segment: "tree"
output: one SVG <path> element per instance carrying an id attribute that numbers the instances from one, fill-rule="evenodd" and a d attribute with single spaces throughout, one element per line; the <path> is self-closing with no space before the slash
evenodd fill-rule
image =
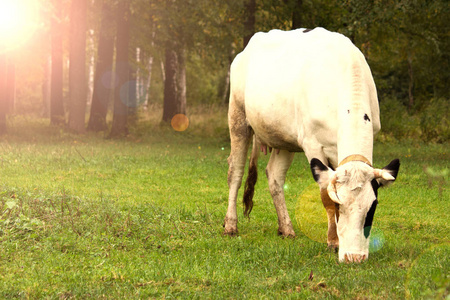
<path id="1" fill-rule="evenodd" d="M 186 114 L 186 55 L 183 25 L 179 23 L 168 27 L 168 38 L 165 44 L 165 71 L 164 94 L 164 104 L 162 120 L 169 123 L 176 114 Z M 182 10 L 182 3 L 179 1 L 166 0 L 167 11 L 178 11 Z M 167 22 L 171 23 L 169 18 Z"/>
<path id="2" fill-rule="evenodd" d="M 165 72 L 164 95 L 164 100 L 163 121 L 170 122 L 175 114 L 186 114 L 186 81 L 185 50 L 179 46 L 175 41 L 171 40 L 166 43 L 165 58 Z"/>
<path id="3" fill-rule="evenodd" d="M 255 32 L 255 24 L 256 4 L 256 0 L 246 0 L 245 6 L 245 10 L 244 31 L 244 47 L 247 45 L 250 39 L 253 35 Z"/>
<path id="4" fill-rule="evenodd" d="M 448 97 L 447 83 L 449 78 L 448 65 L 448 24 L 447 17 L 449 10 L 448 1 L 400 1 L 388 0 L 378 1 L 348 0 L 341 3 L 341 7 L 345 9 L 342 14 L 344 23 L 347 25 L 343 33 L 351 37 L 353 42 L 362 50 L 369 62 L 376 82 L 380 101 L 387 97 L 396 99 L 411 110 L 427 103 L 434 97 Z"/>
<path id="5" fill-rule="evenodd" d="M 64 124 L 65 122 L 63 99 L 63 39 L 62 16 L 62 0 L 53 0 L 53 6 L 54 12 L 51 21 L 51 37 L 52 51 L 51 74 L 51 84 L 50 107 L 50 116 L 51 124 L 56 125 Z"/>
<path id="6" fill-rule="evenodd" d="M 116 56 L 115 73 L 116 79 L 114 91 L 114 108 L 112 128 L 111 127 L 110 137 L 118 137 L 125 136 L 128 132 L 127 124 L 128 106 L 128 81 L 130 72 L 128 50 L 129 52 L 129 37 L 130 15 L 130 4 L 128 0 L 123 0 L 119 2 L 117 14 L 117 28 L 116 51 Z"/>
<path id="7" fill-rule="evenodd" d="M 304 25 L 302 21 L 302 8 L 303 0 L 295 0 L 294 4 L 294 8 L 292 12 L 292 29 L 295 29 L 304 27 Z"/>
<path id="8" fill-rule="evenodd" d="M 93 131 L 103 131 L 107 129 L 106 118 L 110 97 L 112 86 L 112 72 L 114 48 L 115 26 L 115 19 L 113 6 L 110 1 L 103 0 L 101 16 L 101 22 L 99 31 L 98 52 L 97 61 L 94 79 L 94 85 L 90 116 L 87 129 Z"/>
<path id="9" fill-rule="evenodd" d="M 87 5 L 87 0 L 77 0 L 72 2 L 71 12 L 70 41 L 70 57 L 69 80 L 69 94 L 70 98 L 69 107 L 69 120 L 68 125 L 70 129 L 78 133 L 83 133 L 85 129 L 86 97 L 87 86 L 86 77 L 86 31 L 87 25 L 86 21 Z"/>
<path id="10" fill-rule="evenodd" d="M 8 104 L 7 101 L 7 59 L 6 54 L 2 53 L 0 53 L 0 135 L 6 133 L 6 116 Z"/>
<path id="11" fill-rule="evenodd" d="M 6 122 L 6 115 L 12 110 L 14 102 L 15 84 L 15 67 L 13 59 L 11 56 L 11 52 L 7 53 L 0 53 L 0 135 L 6 133 L 7 129 Z"/>

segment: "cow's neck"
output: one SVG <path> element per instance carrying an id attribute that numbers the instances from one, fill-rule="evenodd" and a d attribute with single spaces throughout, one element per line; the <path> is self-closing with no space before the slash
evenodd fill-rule
<path id="1" fill-rule="evenodd" d="M 362 101 L 352 101 L 343 107 L 339 117 L 340 119 L 340 126 L 338 134 L 338 163 L 350 155 L 361 155 L 365 157 L 372 163 L 373 147 L 373 133 L 372 116 L 370 106 Z"/>

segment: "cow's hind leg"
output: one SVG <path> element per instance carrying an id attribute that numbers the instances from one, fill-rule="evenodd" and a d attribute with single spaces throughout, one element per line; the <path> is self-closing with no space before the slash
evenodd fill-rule
<path id="1" fill-rule="evenodd" d="M 339 212 L 336 208 L 336 204 L 331 200 L 326 189 L 321 189 L 320 193 L 321 195 L 322 202 L 326 210 L 328 219 L 328 224 L 327 243 L 329 248 L 333 249 L 337 249 L 339 245 L 339 241 L 337 233 L 336 220 L 339 216 Z"/>
<path id="2" fill-rule="evenodd" d="M 224 234 L 232 235 L 236 235 L 238 231 L 237 228 L 237 210 L 236 205 L 238 193 L 242 181 L 248 150 L 252 135 L 252 131 L 246 121 L 244 112 L 237 110 L 233 110 L 230 106 L 229 117 L 229 121 L 231 144 L 231 152 L 228 161 L 229 166 L 228 175 L 229 197 L 227 214 L 226 214 L 224 222 Z"/>
<path id="3" fill-rule="evenodd" d="M 283 236 L 287 237 L 289 236 L 294 237 L 295 233 L 293 229 L 292 223 L 288 213 L 285 201 L 284 192 L 285 177 L 294 157 L 294 153 L 283 150 L 279 151 L 273 151 L 266 169 L 266 173 L 269 184 L 269 188 L 271 193 L 278 217 L 278 225 L 279 223 L 278 233 Z"/>

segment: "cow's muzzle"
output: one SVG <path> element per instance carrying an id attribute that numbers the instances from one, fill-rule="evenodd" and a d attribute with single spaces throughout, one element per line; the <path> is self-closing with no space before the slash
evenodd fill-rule
<path id="1" fill-rule="evenodd" d="M 359 254 L 345 253 L 344 255 L 344 259 L 340 262 L 351 263 L 360 263 L 367 259 L 368 257 L 367 255 L 363 254 Z"/>

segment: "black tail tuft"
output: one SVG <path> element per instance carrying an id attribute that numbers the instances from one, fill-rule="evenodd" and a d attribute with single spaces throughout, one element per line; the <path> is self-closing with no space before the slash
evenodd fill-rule
<path id="1" fill-rule="evenodd" d="M 244 197 L 243 195 L 244 211 L 244 216 L 248 217 L 252 210 L 253 206 L 254 187 L 257 181 L 257 166 L 251 162 L 249 167 L 249 171 L 247 179 L 245 184 Z"/>
<path id="2" fill-rule="evenodd" d="M 244 216 L 249 217 L 253 207 L 253 202 L 254 190 L 258 175 L 257 169 L 258 151 L 258 146 L 255 137 L 253 143 L 252 152 L 249 165 L 248 175 L 245 184 L 244 194 L 243 198 L 244 210 Z"/>

